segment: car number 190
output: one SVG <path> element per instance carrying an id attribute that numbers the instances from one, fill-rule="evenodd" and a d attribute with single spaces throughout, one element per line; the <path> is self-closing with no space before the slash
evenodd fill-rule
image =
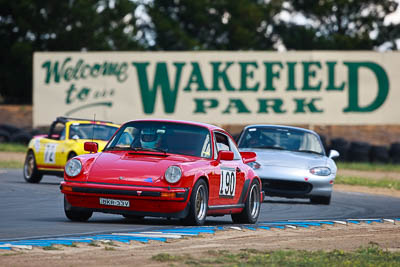
<path id="1" fill-rule="evenodd" d="M 235 169 L 225 168 L 221 168 L 220 185 L 219 195 L 221 196 L 230 197 L 234 197 L 235 193 L 236 185 L 236 173 Z"/>
<path id="2" fill-rule="evenodd" d="M 112 206 L 129 207 L 130 207 L 130 202 L 127 200 L 118 200 L 114 199 L 100 198 L 100 204 L 105 205 Z"/>

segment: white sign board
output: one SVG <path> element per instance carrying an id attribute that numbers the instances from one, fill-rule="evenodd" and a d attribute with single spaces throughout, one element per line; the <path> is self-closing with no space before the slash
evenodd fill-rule
<path id="1" fill-rule="evenodd" d="M 212 52 L 85 52 L 42 52 L 34 54 L 34 81 L 33 118 L 34 126 L 48 125 L 57 116 L 66 116 L 82 118 L 92 118 L 96 113 L 96 118 L 121 123 L 130 120 L 148 118 L 163 118 L 200 121 L 216 124 L 242 124 L 265 123 L 290 124 L 349 124 L 353 125 L 372 124 L 400 124 L 400 74 L 400 53 L 319 51 L 305 52 L 237 52 L 216 51 Z"/>

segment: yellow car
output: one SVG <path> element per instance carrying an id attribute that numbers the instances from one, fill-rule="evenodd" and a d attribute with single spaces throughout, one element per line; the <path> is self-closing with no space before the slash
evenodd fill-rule
<path id="1" fill-rule="evenodd" d="M 30 183 L 39 183 L 44 174 L 49 175 L 63 176 L 64 167 L 67 161 L 71 158 L 78 155 L 89 152 L 84 151 L 84 143 L 88 141 L 93 141 L 98 143 L 100 152 L 119 127 L 119 125 L 104 121 L 94 121 L 63 117 L 58 117 L 50 126 L 49 134 L 34 137 L 29 143 L 23 170 L 23 174 L 26 181 Z"/>

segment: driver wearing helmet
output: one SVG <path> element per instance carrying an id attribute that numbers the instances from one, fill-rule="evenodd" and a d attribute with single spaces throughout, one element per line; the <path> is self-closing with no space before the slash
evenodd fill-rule
<path id="1" fill-rule="evenodd" d="M 159 148 L 161 144 L 161 136 L 158 134 L 156 129 L 152 128 L 145 128 L 141 130 L 140 141 L 142 147 L 144 148 L 148 148 L 152 149 L 155 148 Z"/>

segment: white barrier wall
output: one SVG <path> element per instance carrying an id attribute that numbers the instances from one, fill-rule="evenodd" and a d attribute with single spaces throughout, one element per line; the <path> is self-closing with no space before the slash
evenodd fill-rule
<path id="1" fill-rule="evenodd" d="M 165 118 L 200 121 L 217 124 L 277 123 L 286 124 L 348 124 L 355 125 L 400 124 L 400 53 L 319 51 L 305 52 L 237 52 L 216 51 L 212 52 L 92 52 L 80 53 L 56 52 L 34 53 L 34 99 L 33 120 L 34 126 L 48 125 L 57 116 L 67 116 L 85 118 L 92 118 L 96 113 L 96 119 L 110 120 L 119 123 L 134 119 L 149 118 Z"/>

